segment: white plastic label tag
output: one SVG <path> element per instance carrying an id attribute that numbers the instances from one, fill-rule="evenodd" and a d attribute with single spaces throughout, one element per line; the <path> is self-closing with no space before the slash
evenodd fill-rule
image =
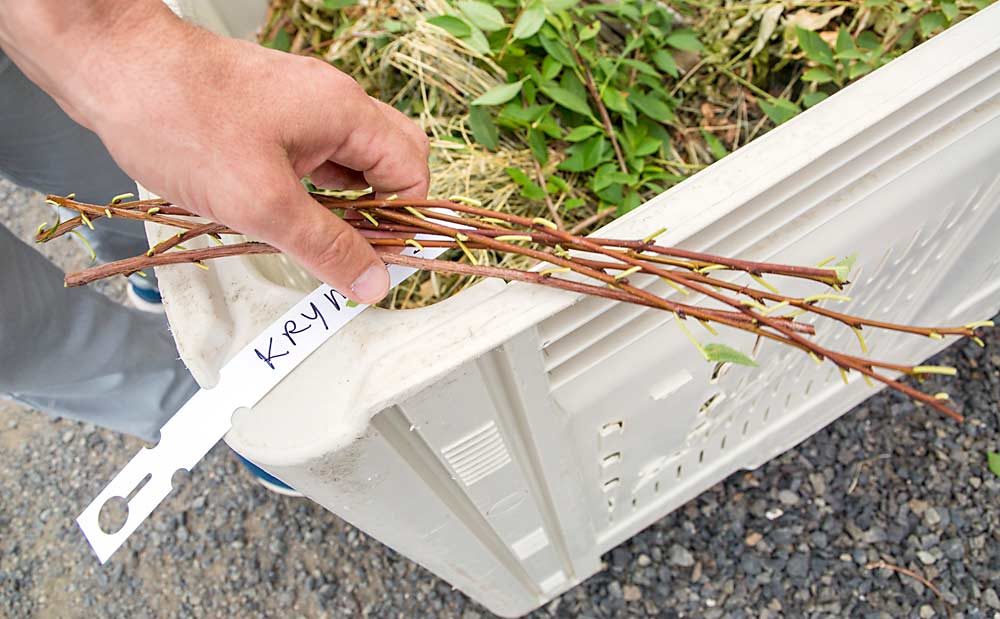
<path id="1" fill-rule="evenodd" d="M 234 356 L 221 370 L 218 386 L 210 390 L 200 390 L 163 426 L 159 442 L 155 447 L 141 450 L 78 517 L 77 522 L 102 564 L 115 552 L 172 490 L 171 478 L 178 469 L 191 470 L 231 427 L 233 413 L 238 409 L 255 405 L 279 382 L 342 327 L 368 307 L 349 302 L 345 296 L 324 284 L 302 299 Z M 105 532 L 98 523 L 100 511 L 107 502 L 116 497 L 127 500 L 128 515 L 123 526 L 113 533 Z M 392 265 L 388 267 L 392 288 L 416 272 L 413 268 Z M 445 250 L 436 248 L 425 248 L 418 251 L 421 258 L 435 258 Z M 417 254 L 417 249 L 408 246 L 403 253 L 411 256 Z"/>

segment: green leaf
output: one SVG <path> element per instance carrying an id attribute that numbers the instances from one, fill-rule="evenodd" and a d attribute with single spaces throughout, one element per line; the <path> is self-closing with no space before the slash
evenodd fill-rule
<path id="1" fill-rule="evenodd" d="M 501 105 L 508 102 L 520 93 L 524 79 L 517 82 L 499 85 L 492 88 L 471 102 L 470 106 L 488 106 Z"/>
<path id="2" fill-rule="evenodd" d="M 615 183 L 632 184 L 637 180 L 634 176 L 621 171 L 615 163 L 607 163 L 599 167 L 595 172 L 592 178 L 592 187 L 596 193 Z"/>
<path id="3" fill-rule="evenodd" d="M 539 89 L 554 102 L 567 109 L 588 116 L 593 116 L 585 97 L 580 96 L 579 94 L 561 86 L 553 84 L 544 84 L 539 86 Z"/>
<path id="4" fill-rule="evenodd" d="M 991 472 L 998 477 L 1000 477 L 1000 453 L 992 452 L 988 452 L 987 455 L 988 467 Z"/>
<path id="5" fill-rule="evenodd" d="M 818 91 L 804 94 L 802 99 L 804 104 L 806 108 L 810 108 L 827 98 L 829 95 L 824 92 Z"/>
<path id="6" fill-rule="evenodd" d="M 833 267 L 833 269 L 836 273 L 837 277 L 840 282 L 847 282 L 851 271 L 856 263 L 857 258 L 857 254 L 852 254 L 836 263 Z"/>
<path id="7" fill-rule="evenodd" d="M 641 139 L 643 140 L 634 148 L 632 154 L 635 157 L 645 157 L 659 150 L 663 143 L 660 139 L 650 136 Z"/>
<path id="8" fill-rule="evenodd" d="M 796 29 L 799 44 L 807 58 L 820 64 L 834 68 L 836 63 L 833 57 L 833 52 L 824 40 L 815 32 L 797 26 Z"/>
<path id="9" fill-rule="evenodd" d="M 670 52 L 661 49 L 653 53 L 652 60 L 659 69 L 675 78 L 679 76 L 679 69 L 673 56 Z"/>
<path id="10" fill-rule="evenodd" d="M 498 130 L 488 110 L 483 107 L 474 106 L 470 108 L 469 115 L 469 127 L 476 142 L 492 151 L 497 149 L 499 142 Z"/>
<path id="11" fill-rule="evenodd" d="M 668 45 L 677 49 L 685 51 L 699 52 L 705 48 L 699 40 L 697 35 L 693 30 L 687 29 L 679 29 L 671 32 L 664 41 Z"/>
<path id="12" fill-rule="evenodd" d="M 564 139 L 570 142 L 579 142 L 602 131 L 602 129 L 593 125 L 583 125 L 575 128 L 566 135 Z"/>
<path id="13" fill-rule="evenodd" d="M 531 180 L 523 170 L 513 167 L 509 167 L 504 170 L 521 189 L 521 193 L 525 197 L 532 200 L 543 200 L 546 195 L 544 191 L 538 184 Z"/>
<path id="14" fill-rule="evenodd" d="M 724 344 L 710 343 L 703 346 L 704 353 L 708 360 L 712 362 L 727 362 L 747 366 L 756 367 L 757 363 L 751 358 L 743 353 Z"/>
<path id="15" fill-rule="evenodd" d="M 566 211 L 570 211 L 584 205 L 587 202 L 582 198 L 572 198 L 565 201 L 562 208 Z"/>
<path id="16" fill-rule="evenodd" d="M 540 82 L 545 81 L 552 81 L 558 76 L 563 67 L 563 65 L 554 58 L 550 56 L 545 56 L 542 65 L 541 78 Z"/>
<path id="17" fill-rule="evenodd" d="M 288 33 L 283 28 L 278 30 L 272 40 L 264 44 L 264 46 L 273 49 L 286 52 L 290 50 L 291 44 L 291 38 Z"/>
<path id="18" fill-rule="evenodd" d="M 802 76 L 802 81 L 811 82 L 819 84 L 834 82 L 834 76 L 830 74 L 826 68 L 815 67 L 806 70 Z"/>
<path id="19" fill-rule="evenodd" d="M 356 5 L 358 4 L 358 0 L 324 0 L 324 6 L 326 9 L 335 10 L 341 9 Z"/>
<path id="20" fill-rule="evenodd" d="M 953 22 L 959 14 L 959 10 L 956 4 L 953 0 L 943 0 L 940 4 L 940 9 L 949 22 Z"/>
<path id="21" fill-rule="evenodd" d="M 506 24 L 502 15 L 496 8 L 490 4 L 476 0 L 461 0 L 455 4 L 470 22 L 486 32 L 490 32 L 504 28 Z"/>
<path id="22" fill-rule="evenodd" d="M 571 52 L 567 46 L 559 40 L 550 38 L 540 35 L 539 40 L 543 48 L 547 54 L 565 66 L 574 66 L 575 62 Z"/>
<path id="23" fill-rule="evenodd" d="M 443 29 L 453 36 L 458 38 L 467 37 L 472 34 L 472 29 L 469 24 L 460 18 L 450 15 L 440 15 L 427 19 L 427 22 Z"/>
<path id="24" fill-rule="evenodd" d="M 461 40 L 465 42 L 473 49 L 483 55 L 488 55 L 491 50 L 489 42 L 483 32 L 477 28 L 472 28 L 472 31 L 470 35 L 466 37 L 462 37 Z"/>
<path id="25" fill-rule="evenodd" d="M 602 100 L 606 108 L 619 113 L 629 122 L 634 124 L 636 119 L 635 113 L 628 102 L 626 93 L 617 89 L 612 87 L 605 88 Z"/>
<path id="26" fill-rule="evenodd" d="M 717 162 L 729 154 L 729 152 L 718 137 L 702 128 L 701 133 L 707 145 L 709 150 Z"/>
<path id="27" fill-rule="evenodd" d="M 574 172 L 582 172 L 593 169 L 599 165 L 604 158 L 606 147 L 606 141 L 604 136 L 596 136 L 585 141 L 577 143 L 570 147 L 566 151 L 570 156 L 559 164 L 559 170 Z"/>
<path id="28" fill-rule="evenodd" d="M 632 92 L 629 97 L 629 101 L 642 113 L 656 121 L 662 123 L 668 123 L 674 119 L 674 115 L 673 111 L 667 103 L 651 95 L 638 92 Z"/>
<path id="29" fill-rule="evenodd" d="M 657 69 L 645 62 L 629 58 L 623 58 L 625 59 L 620 59 L 621 65 L 627 68 L 634 69 L 643 74 L 655 78 L 661 78 L 661 73 Z"/>
<path id="30" fill-rule="evenodd" d="M 923 15 L 918 22 L 919 29 L 922 37 L 927 38 L 931 36 L 936 31 L 945 27 L 946 23 L 945 15 L 940 10 Z"/>
<path id="31" fill-rule="evenodd" d="M 874 51 L 881 47 L 881 39 L 873 32 L 869 30 L 866 30 L 857 37 L 857 42 L 858 46 L 865 49 Z"/>
<path id="32" fill-rule="evenodd" d="M 545 7 L 540 0 L 535 0 L 528 5 L 517 19 L 512 30 L 512 36 L 516 39 L 525 39 L 535 35 L 545 21 L 546 11 Z"/>
<path id="33" fill-rule="evenodd" d="M 532 129 L 528 131 L 528 139 L 529 147 L 536 161 L 543 165 L 547 163 L 548 159 L 548 153 L 547 142 L 545 138 L 545 134 L 540 130 Z"/>
<path id="34" fill-rule="evenodd" d="M 579 4 L 580 0 L 543 0 L 543 3 L 547 9 L 554 12 L 561 11 L 571 8 L 576 5 Z"/>
<path id="35" fill-rule="evenodd" d="M 835 50 L 838 54 L 842 54 L 846 52 L 855 51 L 857 48 L 847 28 L 845 27 L 841 27 L 838 32 L 838 36 L 836 41 Z"/>
<path id="36" fill-rule="evenodd" d="M 786 99 L 780 98 L 775 98 L 770 100 L 759 99 L 758 104 L 763 112 L 776 124 L 779 125 L 794 117 L 802 110 L 794 103 Z"/>
<path id="37" fill-rule="evenodd" d="M 869 64 L 860 62 L 856 62 L 850 67 L 848 74 L 848 78 L 852 80 L 862 76 L 872 71 L 875 68 Z"/>
<path id="38" fill-rule="evenodd" d="M 597 36 L 601 28 L 601 23 L 599 20 L 595 20 L 590 24 L 579 29 L 579 42 L 587 41 Z"/>
<path id="39" fill-rule="evenodd" d="M 641 203 L 641 197 L 637 192 L 631 191 L 623 198 L 616 211 L 616 216 L 621 216 L 637 208 Z"/>

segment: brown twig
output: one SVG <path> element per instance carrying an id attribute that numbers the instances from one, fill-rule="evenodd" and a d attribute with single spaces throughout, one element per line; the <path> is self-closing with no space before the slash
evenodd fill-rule
<path id="1" fill-rule="evenodd" d="M 603 126 L 611 141 L 620 168 L 623 173 L 628 173 L 628 167 L 617 139 L 615 131 L 610 119 L 610 117 L 597 88 L 588 65 L 584 62 L 579 53 L 573 46 L 569 46 L 574 56 L 575 60 L 582 70 L 585 78 L 585 85 L 591 97 L 594 101 L 598 109 Z"/>
<path id="2" fill-rule="evenodd" d="M 932 591 L 942 602 L 947 603 L 944 599 L 939 589 L 925 577 L 911 569 L 891 564 L 883 560 L 867 563 L 865 568 L 869 570 L 882 569 L 887 569 L 910 577 L 918 581 Z"/>
<path id="3" fill-rule="evenodd" d="M 846 283 L 836 270 L 744 261 L 655 245 L 650 238 L 637 241 L 576 236 L 543 219 L 530 219 L 466 204 L 432 200 L 348 200 L 317 196 L 328 208 L 349 209 L 367 216 L 349 221 L 365 235 L 380 234 L 368 240 L 378 249 L 408 245 L 461 249 L 473 264 L 419 258 L 381 252 L 385 261 L 433 271 L 476 277 L 496 277 L 511 281 L 522 281 L 672 312 L 679 321 L 689 317 L 733 327 L 807 352 L 818 361 L 828 359 L 844 372 L 852 370 L 882 383 L 959 421 L 963 418 L 940 400 L 877 372 L 875 368 L 912 374 L 933 370 L 863 358 L 828 349 L 803 337 L 814 333 L 811 326 L 796 322 L 793 316 L 769 316 L 772 311 L 786 305 L 840 322 L 855 330 L 865 326 L 940 338 L 947 334 L 975 336 L 974 325 L 958 328 L 915 327 L 870 320 L 816 306 L 821 296 L 797 298 L 713 278 L 706 271 L 722 269 L 747 272 L 765 286 L 771 286 L 758 277 L 764 272 L 820 282 L 837 288 Z M 94 220 L 105 214 L 177 226 L 182 231 L 154 247 L 147 255 L 99 266 L 67 276 L 67 285 L 80 285 L 115 274 L 128 274 L 150 266 L 195 262 L 235 255 L 275 253 L 276 249 L 263 243 L 249 242 L 193 250 L 171 251 L 183 240 L 238 233 L 221 224 L 193 222 L 185 209 L 161 202 L 146 209 L 146 204 L 96 206 L 53 197 L 53 202 L 74 209 Z M 708 308 L 672 300 L 631 284 L 629 275 L 640 272 L 656 276 L 683 290 L 693 291 L 727 306 L 732 310 Z M 555 265 L 553 269 L 531 271 L 476 264 L 470 249 L 483 249 L 509 255 L 514 254 Z M 561 271 L 571 271 L 593 282 L 554 276 Z M 39 231 L 40 240 L 50 240 L 60 228 Z M 433 238 L 417 243 L 412 238 L 416 233 Z M 526 241 L 543 249 L 518 244 Z"/>

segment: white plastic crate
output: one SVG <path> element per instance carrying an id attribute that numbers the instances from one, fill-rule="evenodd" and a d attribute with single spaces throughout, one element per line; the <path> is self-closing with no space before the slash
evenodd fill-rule
<path id="1" fill-rule="evenodd" d="M 736 470 L 754 468 L 809 436 L 874 392 L 859 380 L 844 386 L 832 365 L 818 366 L 800 352 L 764 343 L 757 369 L 734 367 L 713 382 L 711 370 L 664 312 L 524 285 L 487 281 L 432 307 L 406 311 L 368 310 L 322 347 L 251 411 L 240 411 L 226 442 L 327 508 L 422 565 L 501 616 L 522 615 L 598 571 L 602 554 Z M 665 225 L 664 243 L 752 259 L 811 265 L 831 255 L 859 254 L 849 311 L 900 322 L 962 324 L 994 315 L 1000 305 L 1000 8 L 992 6 L 604 228 L 600 235 L 639 239 Z M 218 260 L 208 272 L 186 265 L 157 271 L 181 355 L 203 385 L 212 386 L 223 363 L 316 283 L 280 256 Z M 915 363 L 948 343 L 872 330 L 867 334 L 873 355 Z M 819 341 L 855 346 L 851 331 L 823 322 Z M 720 339 L 748 350 L 753 344 L 748 335 L 727 329 Z M 775 278 L 791 294 L 816 288 Z M 671 289 L 646 279 L 646 287 L 664 295 Z"/>

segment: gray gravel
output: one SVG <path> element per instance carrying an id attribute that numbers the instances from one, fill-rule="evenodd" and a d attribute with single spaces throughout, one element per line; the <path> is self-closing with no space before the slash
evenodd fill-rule
<path id="1" fill-rule="evenodd" d="M 876 396 L 797 447 L 753 472 L 737 473 L 606 555 L 607 569 L 538 611 L 535 616 L 794 617 L 1000 617 L 1000 480 L 986 469 L 986 451 L 1000 449 L 1000 333 L 992 332 L 986 350 L 967 342 L 953 345 L 934 362 L 958 366 L 964 382 L 948 389 L 971 420 L 960 427 L 887 392 Z M 171 616 L 436 616 L 472 619 L 490 614 L 434 576 L 310 502 L 272 495 L 252 482 L 224 447 L 213 450 L 142 532 L 104 568 L 98 566 L 71 519 L 92 498 L 95 480 L 110 479 L 141 444 L 77 422 L 54 420 L 0 400 L 0 615 L 16 617 Z M 0 219 L 28 236 L 40 219 L 38 197 L 0 183 Z M 62 267 L 78 263 L 82 254 L 71 241 L 51 247 Z M 913 577 L 870 565 L 880 561 L 916 571 L 938 588 L 940 597 Z"/>

